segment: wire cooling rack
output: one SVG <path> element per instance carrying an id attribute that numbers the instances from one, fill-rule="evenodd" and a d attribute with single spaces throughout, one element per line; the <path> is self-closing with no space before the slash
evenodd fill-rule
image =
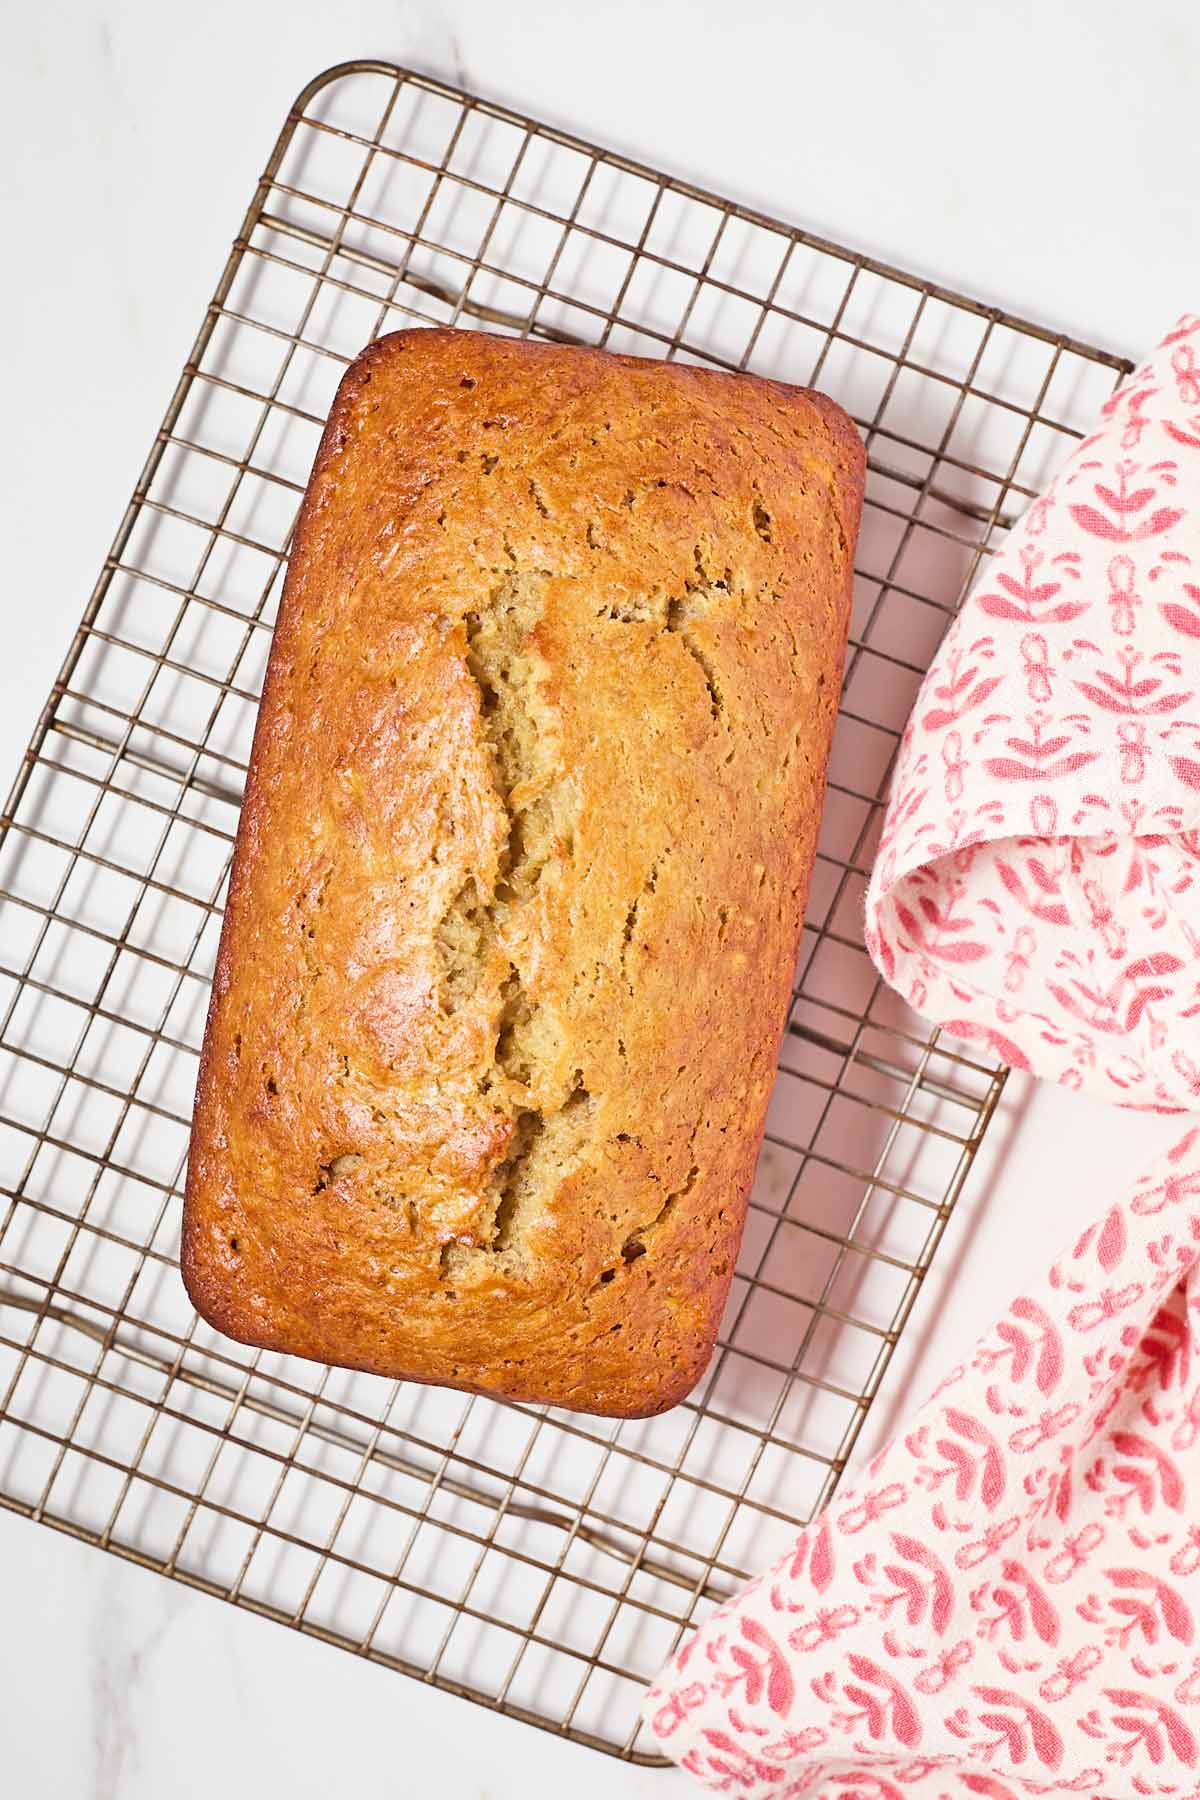
<path id="1" fill-rule="evenodd" d="M 683 1632 L 787 1544 L 839 1480 L 996 1103 L 1004 1072 L 929 1033 L 878 983 L 861 944 L 860 912 L 889 765 L 923 670 L 977 565 L 1129 365 L 422 77 L 378 62 L 326 72 L 299 97 L 276 144 L 9 800 L 0 855 L 0 1173 L 0 1498 L 7 1507 L 215 1595 L 511 1714 L 641 1762 L 658 1760 L 638 1739 L 638 1694 Z M 658 1420 L 620 1424 L 355 1375 L 238 1347 L 197 1321 L 177 1269 L 180 1193 L 196 1064 L 251 731 L 294 517 L 335 385 L 349 359 L 378 332 L 411 323 L 461 324 L 761 372 L 825 388 L 859 420 L 871 462 L 849 658 L 829 796 L 792 1009 L 740 1261 L 715 1360 L 692 1399 Z"/>

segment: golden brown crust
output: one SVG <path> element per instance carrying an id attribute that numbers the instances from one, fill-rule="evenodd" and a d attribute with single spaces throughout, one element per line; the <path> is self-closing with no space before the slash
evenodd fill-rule
<path id="1" fill-rule="evenodd" d="M 190 1296 L 208 1321 L 242 1341 L 347 1366 L 619 1416 L 646 1416 L 683 1398 L 710 1357 L 740 1235 L 790 990 L 837 698 L 863 475 L 863 449 L 848 419 L 825 398 L 758 379 L 467 333 L 424 330 L 380 339 L 357 360 L 340 386 L 302 511 L 258 722 L 200 1072 L 185 1207 L 182 1267 Z"/>

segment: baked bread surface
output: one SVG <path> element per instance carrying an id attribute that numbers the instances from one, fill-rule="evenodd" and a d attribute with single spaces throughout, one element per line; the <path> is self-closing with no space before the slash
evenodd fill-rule
<path id="1" fill-rule="evenodd" d="M 710 1357 L 735 1261 L 789 999 L 838 695 L 863 475 L 863 447 L 846 417 L 822 396 L 749 377 L 456 331 L 418 330 L 379 339 L 356 360 L 339 387 L 297 528 L 251 759 L 199 1078 L 184 1214 L 183 1276 L 200 1314 L 237 1340 L 338 1365 L 617 1416 L 647 1416 L 683 1398 Z"/>

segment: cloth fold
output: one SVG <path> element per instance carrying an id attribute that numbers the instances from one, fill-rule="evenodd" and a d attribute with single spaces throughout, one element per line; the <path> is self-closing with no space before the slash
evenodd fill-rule
<path id="1" fill-rule="evenodd" d="M 1024 1794 L 1200 1797 L 1200 1124 L 1181 1130 L 1165 1156 L 1022 1293 L 912 1422 L 778 1563 L 703 1624 L 648 1693 L 645 1718 L 665 1750 L 712 1788 L 757 1800 L 901 1800 L 909 1792 L 1009 1800 Z M 867 903 L 866 941 L 882 973 L 918 1011 L 1013 1066 L 1124 1105 L 1167 1113 L 1200 1109 L 1200 317 L 1187 315 L 1128 380 L 985 571 L 935 658 L 902 743 Z"/>

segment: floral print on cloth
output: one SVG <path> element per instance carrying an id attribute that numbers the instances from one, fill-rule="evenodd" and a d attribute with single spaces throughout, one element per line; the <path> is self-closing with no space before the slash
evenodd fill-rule
<path id="1" fill-rule="evenodd" d="M 898 1437 L 770 1569 L 690 1636 L 646 1697 L 645 1719 L 665 1750 L 711 1789 L 756 1800 L 904 1800 L 907 1795 L 1014 1800 L 1027 1795 L 1200 1798 L 1200 1128 L 1180 1122 L 1170 1151 L 1028 1287 Z M 867 945 L 886 978 L 923 1014 L 1013 1066 L 1129 1107 L 1200 1113 L 1200 318 L 1187 316 L 1132 376 L 984 572 L 933 663 L 903 741 L 867 903 Z"/>

